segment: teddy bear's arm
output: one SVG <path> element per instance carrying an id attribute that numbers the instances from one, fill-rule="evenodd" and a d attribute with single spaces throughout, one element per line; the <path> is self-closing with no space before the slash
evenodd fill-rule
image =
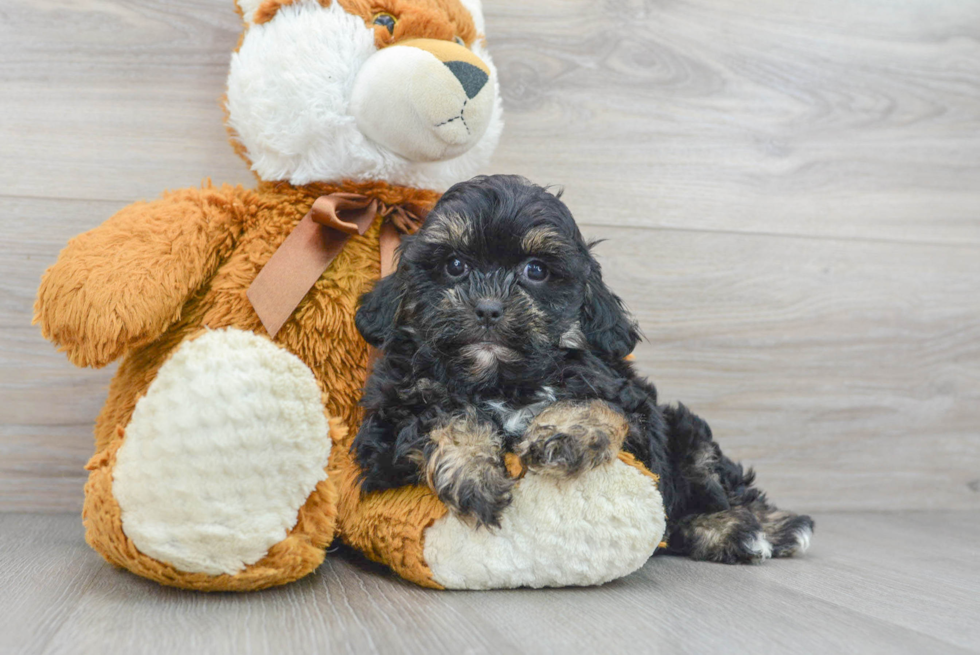
<path id="1" fill-rule="evenodd" d="M 39 323 L 44 336 L 65 351 L 72 362 L 80 366 L 103 367 L 128 350 L 152 340 L 180 318 L 185 302 L 214 272 L 233 247 L 246 217 L 255 210 L 251 192 L 227 185 L 216 189 L 208 185 L 201 189 L 185 189 L 168 193 L 153 202 L 139 202 L 124 208 L 100 226 L 71 240 L 42 278 L 35 307 L 34 323 Z"/>

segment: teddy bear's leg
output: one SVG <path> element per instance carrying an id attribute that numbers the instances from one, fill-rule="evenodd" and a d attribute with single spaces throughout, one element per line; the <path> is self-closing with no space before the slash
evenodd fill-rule
<path id="1" fill-rule="evenodd" d="M 122 535 L 109 535 L 117 543 L 99 548 L 111 561 L 164 582 L 207 589 L 264 587 L 263 576 L 281 583 L 310 571 L 322 560 L 322 549 L 334 535 L 336 495 L 329 486 L 326 471 L 331 443 L 322 394 L 311 370 L 295 356 L 255 333 L 230 328 L 206 331 L 182 344 L 162 367 L 136 406 L 120 446 L 112 452 L 110 514 L 117 508 Z M 106 520 L 95 535 L 88 538 L 106 540 Z M 111 462 L 103 462 L 92 475 L 108 472 Z M 99 523 L 99 516 L 86 516 L 86 523 Z M 295 569 L 286 575 L 279 566 Z M 297 544 L 285 547 L 295 535 Z M 233 581 L 243 575 L 245 584 Z"/>
<path id="2" fill-rule="evenodd" d="M 447 513 L 432 524 L 424 533 L 424 558 L 435 582 L 447 588 L 470 589 L 596 585 L 627 575 L 644 564 L 660 543 L 665 529 L 663 502 L 654 478 L 628 454 L 622 452 L 618 458 L 571 478 L 529 473 L 523 477 L 513 493 L 513 503 L 502 513 L 500 529 L 476 529 L 452 513 Z"/>

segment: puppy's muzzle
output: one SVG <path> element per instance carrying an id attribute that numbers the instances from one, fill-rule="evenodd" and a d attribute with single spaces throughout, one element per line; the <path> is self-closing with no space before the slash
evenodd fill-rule
<path id="1" fill-rule="evenodd" d="M 498 270 L 489 274 L 484 274 L 478 271 L 471 273 L 468 286 L 467 295 L 472 303 L 472 311 L 478 325 L 486 331 L 490 331 L 501 326 L 508 313 L 507 304 L 516 281 L 515 276 L 511 273 Z"/>

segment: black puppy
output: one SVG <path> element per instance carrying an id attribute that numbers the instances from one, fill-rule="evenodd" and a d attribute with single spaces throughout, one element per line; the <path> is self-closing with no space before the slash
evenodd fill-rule
<path id="1" fill-rule="evenodd" d="M 404 241 L 397 270 L 364 296 L 355 320 L 366 341 L 384 351 L 367 383 L 363 402 L 368 412 L 352 447 L 363 471 L 362 492 L 426 482 L 452 510 L 485 525 L 497 525 L 515 483 L 504 468 L 504 453 L 516 452 L 529 470 L 552 475 L 575 475 L 612 459 L 621 448 L 631 453 L 658 475 L 667 513 L 669 550 L 696 558 L 732 563 L 791 555 L 807 548 L 814 523 L 809 517 L 778 511 L 753 484 L 754 474 L 723 456 L 706 423 L 682 406 L 658 406 L 656 389 L 625 360 L 640 338 L 620 299 L 604 285 L 599 267 L 566 206 L 556 196 L 518 176 L 488 176 L 455 185 L 442 197 L 418 234 Z"/>

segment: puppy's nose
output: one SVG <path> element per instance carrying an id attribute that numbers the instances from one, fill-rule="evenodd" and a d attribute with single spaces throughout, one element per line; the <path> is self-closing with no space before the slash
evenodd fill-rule
<path id="1" fill-rule="evenodd" d="M 478 319 L 487 327 L 494 325 L 503 316 L 503 304 L 500 300 L 494 299 L 485 299 L 478 301 L 475 308 L 475 312 Z"/>

